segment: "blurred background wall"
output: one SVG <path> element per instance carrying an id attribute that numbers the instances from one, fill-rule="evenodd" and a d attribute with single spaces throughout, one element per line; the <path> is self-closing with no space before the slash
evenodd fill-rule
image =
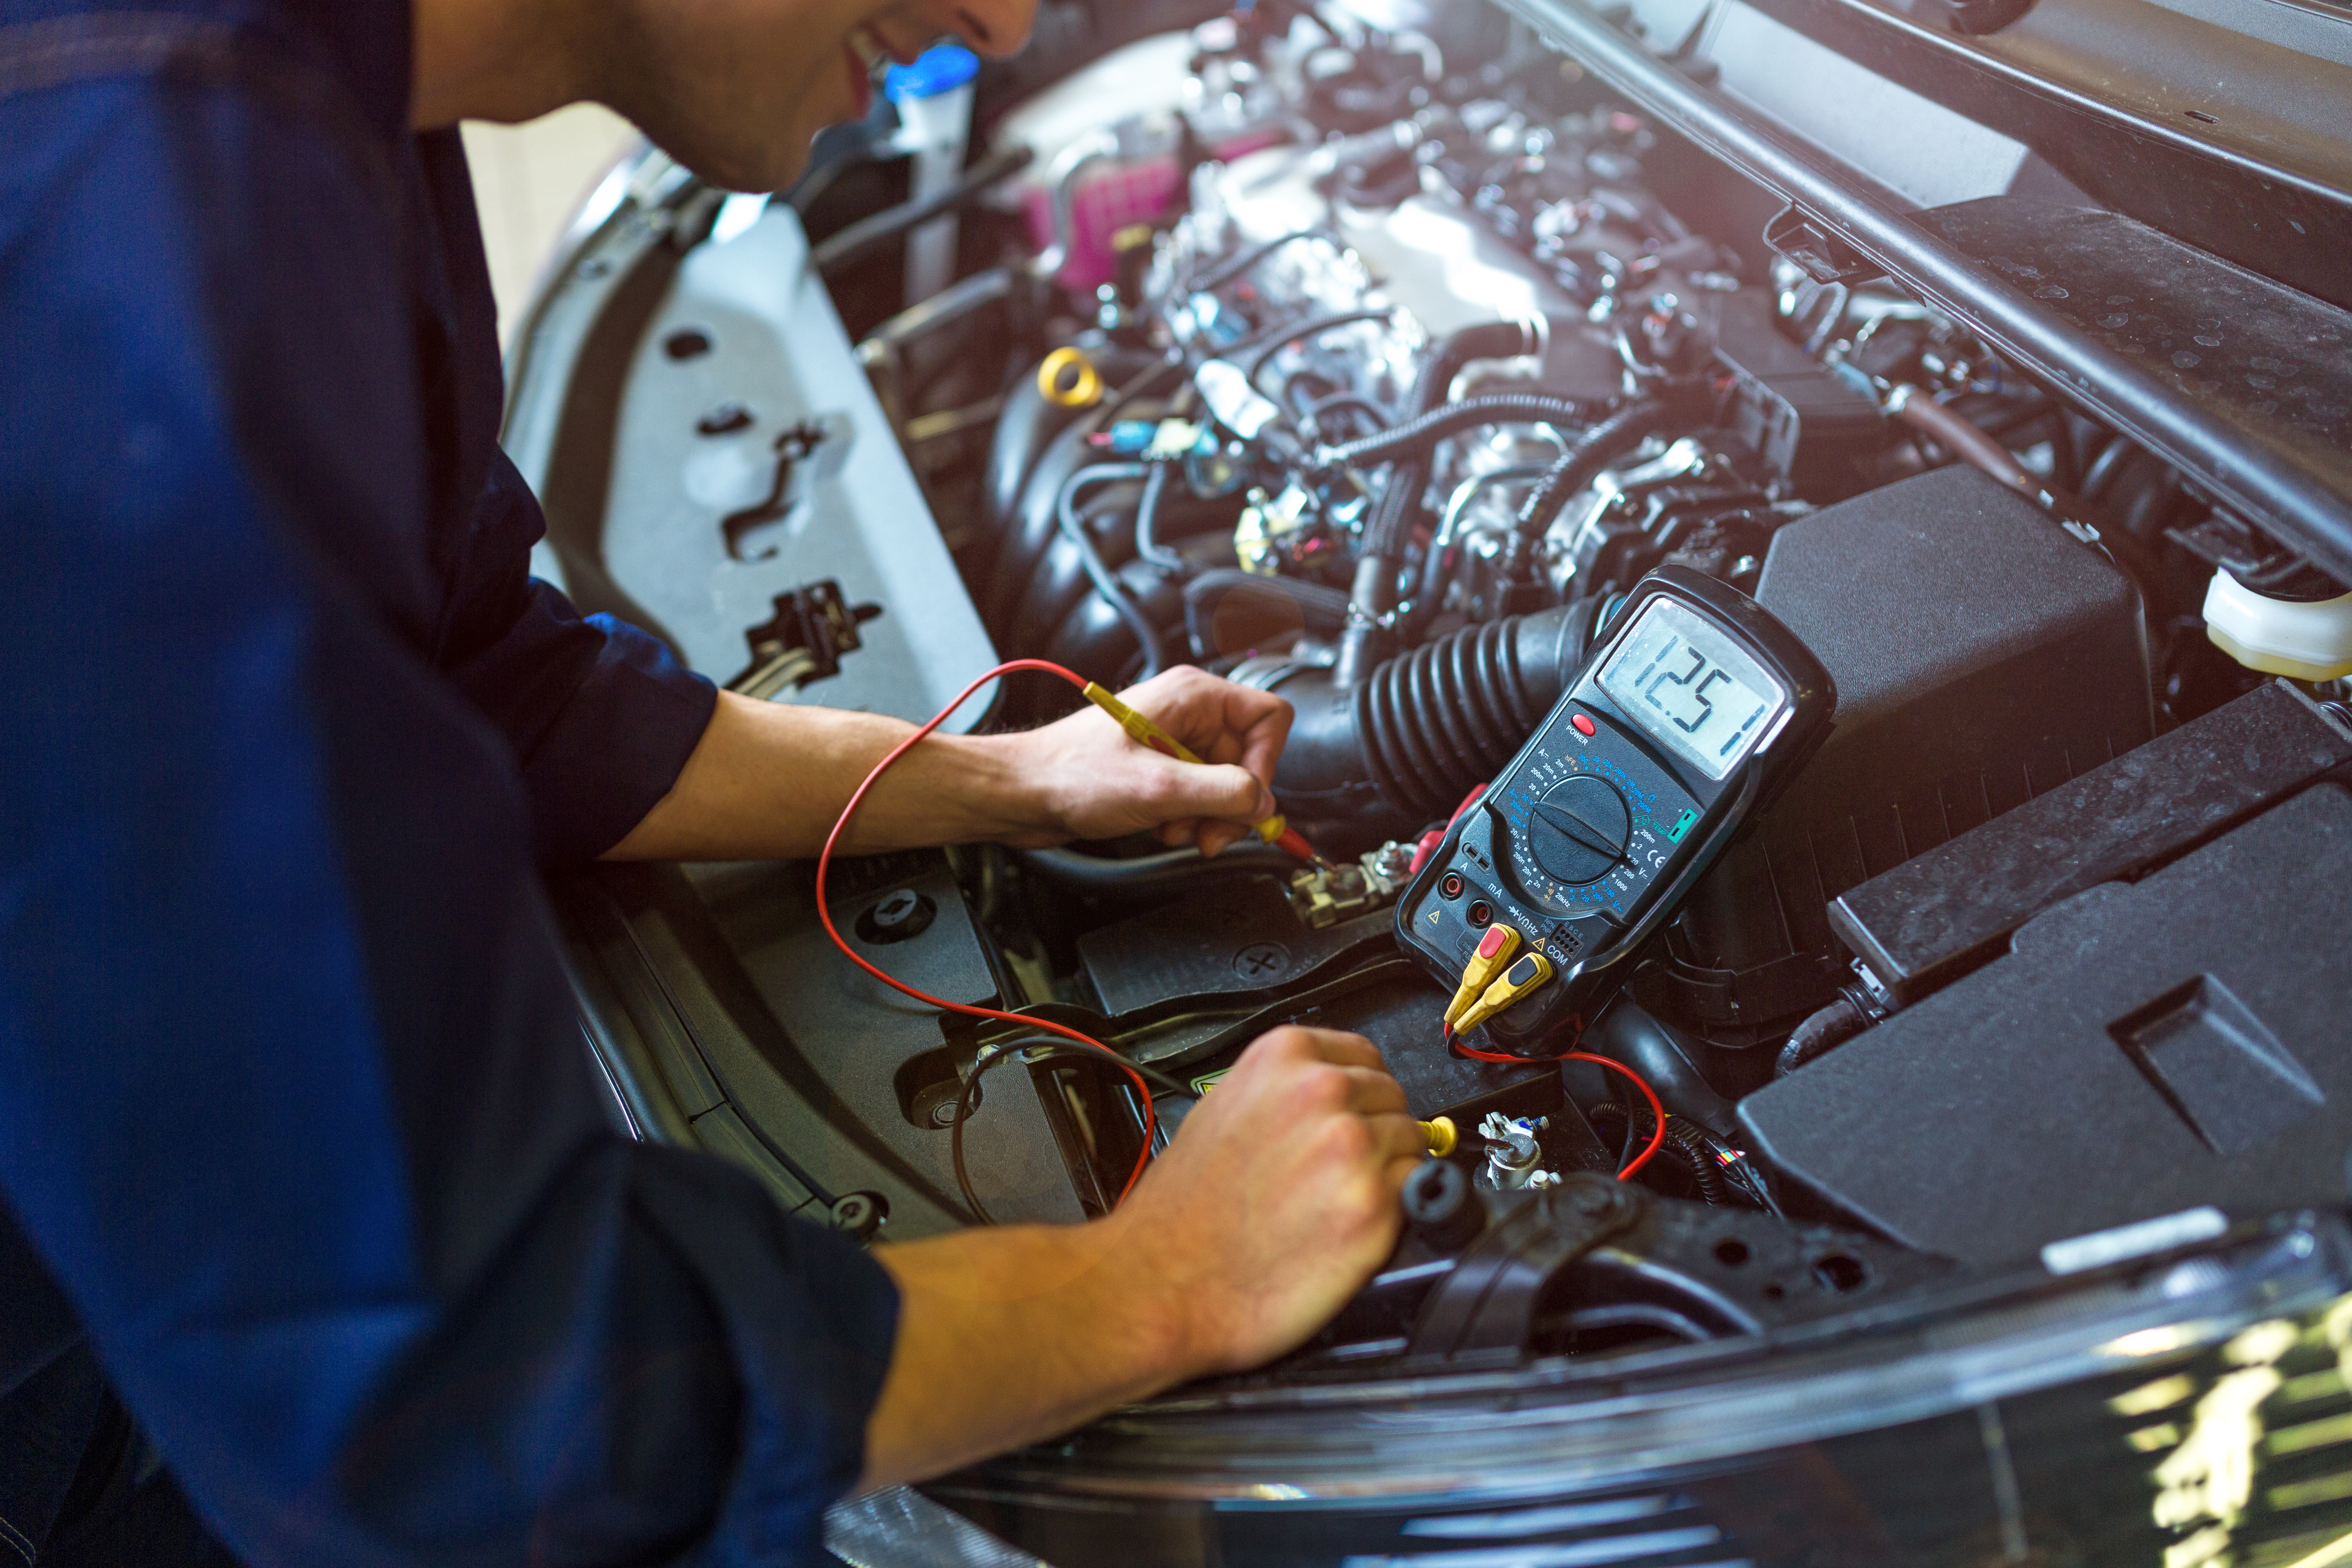
<path id="1" fill-rule="evenodd" d="M 577 105 L 518 126 L 467 122 L 463 129 L 499 310 L 501 342 L 505 342 L 526 304 L 541 268 L 574 210 L 638 134 L 627 121 L 599 105 Z"/>

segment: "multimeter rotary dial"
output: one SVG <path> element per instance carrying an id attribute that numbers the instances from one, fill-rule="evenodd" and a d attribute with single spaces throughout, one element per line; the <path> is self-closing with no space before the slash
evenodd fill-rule
<path id="1" fill-rule="evenodd" d="M 1631 815 L 1622 795 L 1607 780 L 1581 773 L 1557 784 L 1536 803 L 1527 827 L 1528 849 L 1544 871 L 1562 884 L 1575 886 L 1598 881 L 1623 858 L 1631 828 Z"/>

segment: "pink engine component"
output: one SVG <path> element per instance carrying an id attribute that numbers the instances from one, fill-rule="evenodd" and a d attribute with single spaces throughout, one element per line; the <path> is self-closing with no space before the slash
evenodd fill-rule
<path id="1" fill-rule="evenodd" d="M 1176 204 L 1182 180 L 1181 165 L 1172 155 L 1118 163 L 1105 163 L 1082 174 L 1073 199 L 1073 237 L 1068 256 L 1055 280 L 1066 289 L 1087 297 L 1116 276 L 1112 237 L 1129 225 L 1161 219 Z M 1051 191 L 1039 188 L 1027 191 L 1023 207 L 1031 244 L 1042 252 L 1054 239 Z M 1218 157 L 1228 160 L 1278 142 L 1279 134 L 1269 132 L 1237 140 L 1213 149 Z"/>

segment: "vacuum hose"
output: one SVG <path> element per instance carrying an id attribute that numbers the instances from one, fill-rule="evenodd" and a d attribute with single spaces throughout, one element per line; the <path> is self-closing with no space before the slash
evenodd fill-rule
<path id="1" fill-rule="evenodd" d="M 1451 431 L 1485 422 L 1473 415 L 1465 425 L 1448 423 L 1480 405 L 1511 400 L 1476 399 L 1449 407 L 1442 406 L 1452 384 L 1465 366 L 1477 360 L 1512 357 L 1540 351 L 1545 329 L 1534 322 L 1496 321 L 1461 329 L 1442 339 L 1411 389 L 1399 429 L 1328 451 L 1324 466 L 1335 468 L 1350 461 L 1394 460 L 1386 486 L 1367 527 L 1351 591 L 1349 620 L 1342 637 L 1337 667 L 1343 683 L 1354 684 L 1389 641 L 1377 624 L 1392 605 L 1397 574 L 1427 479 L 1427 462 L 1436 442 Z M 1557 409 L 1575 406 L 1559 399 L 1526 399 L 1552 405 L 1553 413 L 1518 413 L 1520 418 L 1562 418 Z"/>
<path id="2" fill-rule="evenodd" d="M 1517 521 L 1517 533 L 1526 541 L 1539 540 L 1572 498 L 1585 490 L 1608 465 L 1637 447 L 1662 426 L 1669 411 L 1666 403 L 1646 397 L 1626 406 L 1585 432 L 1544 474 L 1526 500 Z"/>

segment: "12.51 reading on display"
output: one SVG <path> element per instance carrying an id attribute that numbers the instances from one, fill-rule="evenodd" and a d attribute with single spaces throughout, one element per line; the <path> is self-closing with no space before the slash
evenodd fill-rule
<path id="1" fill-rule="evenodd" d="M 1599 678 L 1599 687 L 1652 737 L 1713 779 L 1722 779 L 1743 760 L 1788 700 L 1780 684 L 1749 656 L 1701 616 L 1668 597 L 1654 598 Z"/>

